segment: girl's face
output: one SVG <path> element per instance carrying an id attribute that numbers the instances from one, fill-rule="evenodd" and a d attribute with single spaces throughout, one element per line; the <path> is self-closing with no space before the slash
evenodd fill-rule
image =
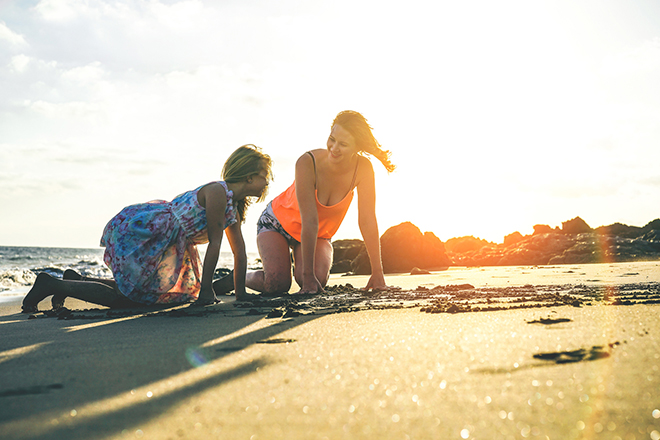
<path id="1" fill-rule="evenodd" d="M 256 197 L 261 197 L 264 193 L 269 184 L 268 173 L 266 170 L 262 170 L 257 173 L 250 176 L 248 180 L 248 184 L 250 188 L 250 195 Z"/>
<path id="2" fill-rule="evenodd" d="M 349 161 L 359 152 L 354 137 L 349 132 L 339 125 L 334 125 L 331 130 L 331 132 L 327 142 L 327 146 L 330 161 L 334 163 L 340 163 L 345 161 Z"/>

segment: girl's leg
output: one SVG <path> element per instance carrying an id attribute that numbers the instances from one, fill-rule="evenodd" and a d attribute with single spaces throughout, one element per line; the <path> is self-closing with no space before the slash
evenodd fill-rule
<path id="1" fill-rule="evenodd" d="M 291 274 L 291 263 L 289 246 L 287 241 L 280 233 L 273 231 L 264 231 L 257 236 L 257 243 L 259 252 L 263 266 L 263 270 L 259 271 L 251 271 L 246 274 L 246 286 L 251 289 L 270 295 L 288 292 L 291 286 L 292 279 Z"/>
<path id="2" fill-rule="evenodd" d="M 315 257 L 315 275 L 323 287 L 327 285 L 333 257 L 333 249 L 329 240 L 317 238 Z M 302 286 L 302 272 L 295 263 L 297 261 L 302 261 L 302 252 L 301 245 L 297 244 L 294 248 L 293 254 L 294 256 L 294 276 L 299 286 Z"/>
<path id="3" fill-rule="evenodd" d="M 98 278 L 80 275 L 79 273 L 71 269 L 66 269 L 63 274 L 63 279 L 66 280 L 89 281 L 93 281 L 102 283 L 108 285 L 114 289 L 118 288 L 114 279 L 104 278 Z"/>
<path id="4" fill-rule="evenodd" d="M 113 288 L 103 283 L 90 281 L 61 280 L 53 277 L 45 273 L 40 273 L 37 278 L 32 288 L 23 301 L 22 308 L 23 312 L 30 313 L 38 311 L 38 303 L 50 295 L 56 295 L 62 297 L 73 297 L 88 302 L 113 308 L 132 307 L 140 305 L 131 301 L 119 293 Z"/>
<path id="5" fill-rule="evenodd" d="M 74 270 L 70 269 L 66 269 L 63 274 L 63 280 L 89 281 L 93 281 L 98 282 L 105 284 L 114 289 L 118 289 L 116 283 L 114 279 L 102 278 L 96 278 L 87 276 L 83 276 Z M 52 296 L 51 301 L 52 309 L 57 310 L 64 307 L 66 296 L 59 294 Z"/>

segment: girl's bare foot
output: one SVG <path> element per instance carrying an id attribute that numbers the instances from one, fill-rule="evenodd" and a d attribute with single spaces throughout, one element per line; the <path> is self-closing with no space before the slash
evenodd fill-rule
<path id="1" fill-rule="evenodd" d="M 64 305 L 66 296 L 59 294 L 54 294 L 51 300 L 52 310 L 58 310 L 64 308 Z M 80 281 L 85 280 L 83 276 L 74 270 L 70 269 L 66 269 L 63 274 L 63 280 L 73 280 Z"/>
<path id="2" fill-rule="evenodd" d="M 74 270 L 72 269 L 66 269 L 63 274 L 63 279 L 68 280 L 75 280 L 79 281 L 83 280 L 83 276 Z"/>
<path id="3" fill-rule="evenodd" d="M 197 306 L 201 306 L 210 305 L 217 303 L 218 301 L 216 297 L 204 297 L 200 296 L 197 300 L 193 302 L 193 305 Z"/>
<path id="4" fill-rule="evenodd" d="M 51 290 L 54 278 L 44 272 L 38 274 L 34 284 L 24 299 L 22 305 L 22 313 L 34 313 L 38 311 L 38 303 L 51 294 Z"/>

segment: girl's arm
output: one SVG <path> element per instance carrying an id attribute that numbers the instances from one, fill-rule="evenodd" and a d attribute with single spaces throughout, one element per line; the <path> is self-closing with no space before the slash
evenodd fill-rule
<path id="1" fill-rule="evenodd" d="M 364 159 L 365 164 L 363 173 L 359 180 L 357 187 L 358 191 L 358 217 L 359 227 L 370 259 L 372 274 L 365 289 L 386 290 L 390 289 L 385 282 L 381 258 L 380 240 L 375 210 L 375 203 L 376 197 L 374 171 L 370 161 Z"/>
<path id="2" fill-rule="evenodd" d="M 302 266 L 302 274 L 303 284 L 299 293 L 313 293 L 322 292 L 323 288 L 315 274 L 315 254 L 319 223 L 316 204 L 315 181 L 314 165 L 311 157 L 306 153 L 298 159 L 296 164 L 295 177 L 296 192 L 301 218 L 302 227 L 301 234 Z"/>
<path id="3" fill-rule="evenodd" d="M 228 240 L 234 256 L 234 288 L 236 296 L 236 300 L 241 300 L 247 297 L 245 286 L 247 263 L 247 256 L 245 244 L 241 228 L 241 219 L 237 219 L 237 222 L 233 224 L 226 229 Z"/>
<path id="4" fill-rule="evenodd" d="M 225 213 L 227 202 L 226 193 L 224 187 L 218 183 L 214 183 L 203 187 L 199 192 L 199 198 L 200 204 L 206 208 L 207 230 L 209 242 L 203 264 L 202 278 L 201 283 L 201 289 L 197 303 L 206 304 L 214 303 L 216 299 L 212 284 L 215 270 L 219 256 L 224 229 L 225 219 Z"/>

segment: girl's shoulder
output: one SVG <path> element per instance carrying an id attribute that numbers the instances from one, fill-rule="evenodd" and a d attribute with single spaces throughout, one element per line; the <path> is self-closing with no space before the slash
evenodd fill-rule
<path id="1" fill-rule="evenodd" d="M 213 181 L 202 185 L 201 186 L 197 188 L 197 192 L 208 192 L 208 191 L 213 189 L 218 190 L 221 186 L 226 193 L 228 191 L 228 187 L 225 181 Z"/>
<path id="2" fill-rule="evenodd" d="M 199 203 L 204 207 L 206 207 L 205 199 L 211 194 L 213 194 L 217 197 L 223 195 L 228 199 L 233 197 L 232 191 L 228 189 L 226 182 L 222 181 L 214 181 L 204 184 L 197 189 L 197 198 Z"/>

